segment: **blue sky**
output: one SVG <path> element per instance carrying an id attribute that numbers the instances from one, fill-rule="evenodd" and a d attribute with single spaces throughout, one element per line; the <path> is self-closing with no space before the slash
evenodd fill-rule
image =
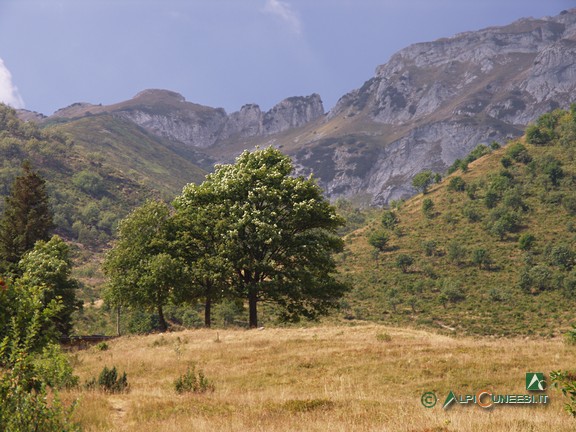
<path id="1" fill-rule="evenodd" d="M 556 15 L 564 9 L 576 7 L 576 0 L 0 0 L 0 100 L 46 114 L 76 102 L 109 104 L 128 99 L 145 88 L 163 88 L 180 92 L 189 101 L 233 111 L 248 103 L 256 103 L 266 110 L 286 97 L 319 93 L 328 111 L 344 93 L 360 86 L 373 75 L 376 66 L 386 62 L 392 54 L 409 44 L 451 36 L 459 32 L 506 24 L 522 17 L 538 17 Z"/>

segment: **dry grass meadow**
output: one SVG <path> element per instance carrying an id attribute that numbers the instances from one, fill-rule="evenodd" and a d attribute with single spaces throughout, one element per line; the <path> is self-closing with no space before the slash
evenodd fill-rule
<path id="1" fill-rule="evenodd" d="M 79 399 L 74 416 L 86 431 L 184 432 L 189 431 L 265 431 L 269 432 L 290 431 L 400 431 L 423 432 L 474 431 L 575 431 L 576 422 L 563 411 L 563 397 L 558 390 L 548 390 L 551 401 L 548 406 L 501 406 L 488 411 L 476 406 L 454 406 L 445 412 L 441 406 L 450 389 L 461 395 L 488 388 L 496 393 L 525 394 L 525 372 L 549 372 L 553 370 L 573 368 L 576 348 L 558 340 L 526 339 L 455 338 L 416 330 L 369 325 L 252 330 L 200 330 L 134 337 L 124 337 L 108 342 L 109 350 L 101 351 L 94 347 L 69 353 L 82 382 L 98 374 L 104 366 L 116 366 L 120 372 L 127 371 L 130 393 L 110 395 L 96 391 L 76 390 L 64 393 L 65 400 Z M 216 385 L 213 393 L 177 395 L 172 382 L 194 363 Z M 438 404 L 429 410 L 419 402 L 423 392 L 434 390 L 438 396 Z"/>

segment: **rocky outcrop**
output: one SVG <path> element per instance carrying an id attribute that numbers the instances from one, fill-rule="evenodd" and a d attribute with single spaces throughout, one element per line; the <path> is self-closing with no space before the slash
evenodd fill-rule
<path id="1" fill-rule="evenodd" d="M 429 168 L 442 172 L 456 159 L 464 156 L 480 143 L 503 142 L 510 138 L 521 135 L 526 125 L 542 114 L 558 107 L 566 108 L 575 101 L 576 87 L 576 8 L 554 17 L 539 19 L 522 19 L 504 27 L 493 27 L 431 42 L 412 45 L 393 55 L 389 62 L 378 67 L 374 76 L 361 87 L 343 96 L 327 116 L 328 121 L 337 126 L 346 121 L 346 130 L 358 135 L 362 130 L 369 129 L 365 142 L 379 142 L 362 174 L 353 173 L 357 156 L 347 150 L 359 143 L 347 144 L 349 136 L 336 133 L 308 145 L 309 149 L 322 146 L 326 139 L 335 139 L 339 144 L 329 156 L 333 168 L 330 177 L 320 177 L 319 181 L 332 197 L 369 193 L 374 204 L 412 195 L 411 179 L 417 172 Z M 312 171 L 310 160 L 302 153 L 297 156 L 301 172 Z"/>
<path id="2" fill-rule="evenodd" d="M 240 110 L 229 115 L 221 108 L 213 108 L 187 102 L 181 94 L 167 90 L 149 89 L 139 93 L 131 100 L 108 106 L 94 105 L 83 103 L 77 103 L 56 112 L 52 117 L 67 118 L 75 118 L 90 114 L 111 113 L 124 119 L 130 120 L 154 135 L 201 149 L 211 147 L 221 142 L 237 138 L 250 138 L 274 135 L 290 129 L 298 128 L 325 115 L 321 97 L 316 94 L 304 97 L 290 97 L 280 102 L 264 114 L 257 104 L 245 104 Z"/>

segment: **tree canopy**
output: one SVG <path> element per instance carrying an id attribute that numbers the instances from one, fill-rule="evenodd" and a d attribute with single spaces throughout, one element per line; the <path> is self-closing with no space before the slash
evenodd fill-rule
<path id="1" fill-rule="evenodd" d="M 219 256 L 230 268 L 229 281 L 236 295 L 248 299 L 250 328 L 258 325 L 257 304 L 261 301 L 270 301 L 281 307 L 283 319 L 295 320 L 302 316 L 312 318 L 327 311 L 344 293 L 347 287 L 334 278 L 336 267 L 332 255 L 342 250 L 344 244 L 335 232 L 345 222 L 336 213 L 335 209 L 323 198 L 321 190 L 312 178 L 292 177 L 293 168 L 290 158 L 272 147 L 252 152 L 245 151 L 237 159 L 235 164 L 218 166 L 213 174 L 209 175 L 201 186 L 187 185 L 175 202 L 176 208 L 207 216 L 203 222 L 207 230 L 214 230 L 219 246 Z"/>
<path id="2" fill-rule="evenodd" d="M 185 266 L 172 243 L 173 226 L 169 207 L 162 202 L 150 200 L 135 210 L 120 223 L 118 231 L 118 241 L 106 256 L 103 269 L 110 279 L 105 296 L 110 303 L 117 306 L 133 306 L 156 310 L 158 314 L 161 331 L 167 330 L 167 324 L 164 316 L 163 309 L 173 296 L 175 290 L 182 285 L 184 280 Z"/>

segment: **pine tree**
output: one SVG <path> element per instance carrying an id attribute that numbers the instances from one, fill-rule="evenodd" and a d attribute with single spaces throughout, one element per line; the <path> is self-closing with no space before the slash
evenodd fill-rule
<path id="1" fill-rule="evenodd" d="M 44 179 L 39 176 L 37 172 L 33 171 L 30 163 L 26 160 L 22 165 L 24 173 L 16 178 L 12 186 L 10 196 L 6 197 L 6 204 L 4 213 L 0 223 L 0 256 L 5 267 L 13 269 L 25 253 L 33 248 L 36 241 L 50 239 L 50 231 L 54 228 L 53 215 L 49 203 Z"/>

